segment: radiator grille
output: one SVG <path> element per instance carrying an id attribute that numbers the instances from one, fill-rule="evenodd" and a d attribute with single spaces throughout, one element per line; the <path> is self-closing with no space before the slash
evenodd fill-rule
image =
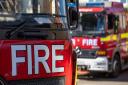
<path id="1" fill-rule="evenodd" d="M 96 58 L 96 50 L 83 50 L 82 48 L 81 53 L 81 55 L 77 58 Z"/>

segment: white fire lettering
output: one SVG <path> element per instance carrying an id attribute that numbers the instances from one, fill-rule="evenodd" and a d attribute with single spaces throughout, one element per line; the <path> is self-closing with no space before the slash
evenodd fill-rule
<path id="1" fill-rule="evenodd" d="M 51 73 L 50 69 L 47 63 L 48 57 L 49 59 L 49 53 L 50 55 L 48 47 L 44 45 L 36 45 L 34 46 L 35 60 L 35 74 L 39 74 L 39 63 L 41 62 L 43 64 L 46 71 L 46 73 Z M 41 50 L 45 51 L 46 55 L 45 53 L 45 56 L 39 57 L 38 53 L 39 55 L 38 51 Z"/>
<path id="2" fill-rule="evenodd" d="M 52 66 L 51 70 L 52 69 L 51 71 L 50 68 L 47 61 L 49 57 L 50 53 L 50 51 L 47 45 L 34 45 L 34 60 L 35 58 L 34 63 L 34 70 L 35 74 L 39 74 L 39 67 L 40 69 L 39 64 L 40 63 L 43 65 L 46 72 L 47 73 L 60 72 L 64 72 L 64 67 L 57 67 L 56 64 L 57 61 L 62 61 L 64 60 L 64 56 L 62 55 L 56 55 L 56 51 L 59 50 L 64 50 L 64 45 L 52 45 L 52 53 L 51 51 L 52 55 Z M 33 72 L 32 67 L 32 53 L 33 55 L 32 50 L 32 45 L 13 45 L 11 46 L 12 58 L 12 76 L 17 76 L 18 71 L 17 66 L 17 64 L 19 64 L 27 62 L 28 66 L 27 64 L 28 68 L 28 75 L 32 75 Z M 25 59 L 25 56 L 17 56 L 17 51 L 26 51 L 27 53 L 27 58 L 29 59 Z M 45 52 L 45 55 L 43 56 L 39 56 L 39 50 L 41 50 Z M 28 61 L 25 61 L 26 60 Z"/>
<path id="3" fill-rule="evenodd" d="M 64 48 L 64 46 L 62 45 L 57 45 L 59 46 L 53 45 L 52 46 L 52 58 L 53 56 L 52 61 L 53 61 L 52 64 L 52 71 L 55 72 L 64 72 L 64 68 L 62 67 L 58 67 L 57 69 L 56 65 L 56 61 L 63 60 L 64 60 L 63 56 L 62 55 L 58 55 L 57 57 L 56 52 L 56 50 L 63 50 Z"/>
<path id="4" fill-rule="evenodd" d="M 76 45 L 75 39 L 72 39 L 72 44 L 75 45 Z"/>
<path id="5" fill-rule="evenodd" d="M 97 39 L 83 39 L 82 44 L 83 46 L 88 45 L 86 46 L 91 46 L 92 45 L 93 46 L 97 46 Z"/>
<path id="6" fill-rule="evenodd" d="M 14 45 L 16 46 L 11 46 L 12 54 L 12 76 L 16 76 L 17 74 L 17 67 L 16 67 L 18 63 L 22 63 L 25 62 L 25 58 L 23 57 L 17 57 L 16 55 L 16 51 L 20 50 L 18 51 L 22 50 L 26 50 L 26 49 L 25 45 L 18 45 L 20 46 Z"/>

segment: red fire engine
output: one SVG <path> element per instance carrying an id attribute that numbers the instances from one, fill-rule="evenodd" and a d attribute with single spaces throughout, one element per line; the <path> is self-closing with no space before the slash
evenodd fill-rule
<path id="1" fill-rule="evenodd" d="M 97 72 L 101 73 L 103 72 L 111 74 L 111 76 L 116 77 L 119 75 L 120 71 L 127 68 L 128 66 L 128 33 L 126 29 L 126 16 L 124 8 L 122 3 L 117 2 L 113 2 L 93 3 L 86 3 L 81 0 L 80 4 L 79 5 L 79 11 L 80 15 L 79 26 L 76 30 L 71 32 L 72 36 L 73 46 L 75 49 L 78 56 L 77 60 L 78 68 L 81 72 L 88 71 L 91 73 L 97 73 Z"/>
<path id="2" fill-rule="evenodd" d="M 72 21 L 78 21 L 69 17 L 72 15 L 68 12 L 72 10 L 68 6 L 69 0 L 15 0 L 0 0 L 0 32 L 1 30 L 0 37 L 0 85 L 75 85 L 76 75 L 76 61 L 75 63 L 76 57 L 75 52 L 73 52 L 72 47 L 69 31 L 70 27 L 74 28 L 76 24 L 72 24 L 73 26 L 70 24 L 67 24 Z M 71 2 L 77 3 L 77 0 L 71 0 Z"/>

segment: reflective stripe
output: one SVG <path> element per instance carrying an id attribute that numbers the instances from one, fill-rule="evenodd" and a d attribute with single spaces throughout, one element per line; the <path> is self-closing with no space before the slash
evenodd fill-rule
<path id="1" fill-rule="evenodd" d="M 122 33 L 121 35 L 121 39 L 128 38 L 128 33 Z"/>
<path id="2" fill-rule="evenodd" d="M 108 41 L 118 40 L 117 39 L 117 35 L 115 34 L 111 35 L 106 36 L 108 37 L 101 37 L 101 41 L 107 42 Z"/>
<path id="3" fill-rule="evenodd" d="M 101 41 L 105 42 L 109 41 L 118 40 L 118 34 L 112 34 L 114 35 L 109 35 L 105 37 L 101 37 Z M 128 33 L 122 33 L 120 36 L 121 40 L 122 39 L 128 38 Z"/>

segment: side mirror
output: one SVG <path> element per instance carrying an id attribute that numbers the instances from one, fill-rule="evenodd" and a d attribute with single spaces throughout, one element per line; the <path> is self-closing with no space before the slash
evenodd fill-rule
<path id="1" fill-rule="evenodd" d="M 68 9 L 69 13 L 68 11 L 69 15 L 69 25 L 71 30 L 73 30 L 77 28 L 78 26 L 78 17 L 79 19 L 78 13 L 79 15 L 78 10 L 78 5 L 77 7 L 75 3 L 69 3 L 68 5 Z"/>

